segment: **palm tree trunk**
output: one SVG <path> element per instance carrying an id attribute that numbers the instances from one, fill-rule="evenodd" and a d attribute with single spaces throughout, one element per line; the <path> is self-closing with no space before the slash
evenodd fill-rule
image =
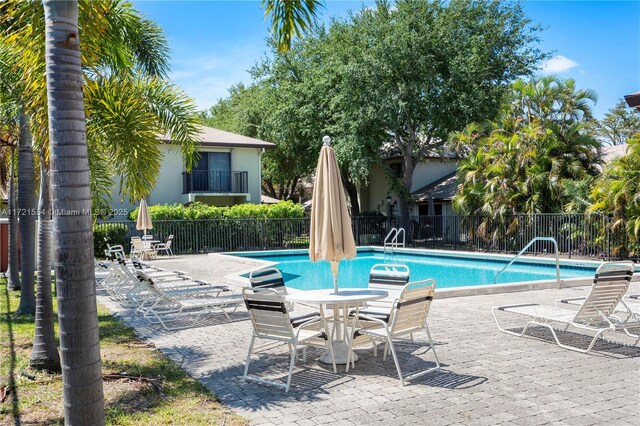
<path id="1" fill-rule="evenodd" d="M 38 244 L 36 311 L 35 318 L 35 336 L 29 365 L 36 370 L 46 370 L 52 372 L 61 372 L 60 359 L 55 339 L 51 281 L 51 237 L 52 233 L 51 222 L 51 205 L 49 179 L 49 174 L 45 166 L 45 159 L 43 154 L 40 163 L 40 196 L 38 208 L 39 212 L 39 222 L 38 231 L 39 235 Z"/>
<path id="2" fill-rule="evenodd" d="M 18 225 L 16 213 L 16 197 L 14 181 L 15 170 L 14 163 L 15 156 L 12 147 L 8 194 L 9 221 L 8 226 L 8 251 L 9 256 L 8 277 L 9 277 L 8 286 L 8 290 L 19 290 L 21 286 L 19 271 L 18 244 Z"/>
<path id="3" fill-rule="evenodd" d="M 29 124 L 29 118 L 22 108 L 20 115 L 20 128 L 18 148 L 18 212 L 20 235 L 21 257 L 21 291 L 20 302 L 17 313 L 22 314 L 35 314 L 35 307 L 34 276 L 35 270 L 35 223 L 35 203 L 34 162 L 33 156 L 32 139 Z"/>
<path id="4" fill-rule="evenodd" d="M 53 198 L 53 221 L 56 257 L 55 262 L 63 385 L 65 425 L 101 425 L 105 423 L 97 311 L 93 262 L 94 258 L 89 180 L 81 64 L 78 31 L 78 1 L 43 0 L 46 25 L 46 76 L 48 101 L 49 132 L 51 151 L 51 174 Z"/>

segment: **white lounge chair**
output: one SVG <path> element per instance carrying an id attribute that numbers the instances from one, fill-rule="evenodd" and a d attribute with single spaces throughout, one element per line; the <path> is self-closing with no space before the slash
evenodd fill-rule
<path id="1" fill-rule="evenodd" d="M 154 286 L 149 286 L 148 291 L 152 298 L 143 301 L 135 311 L 142 313 L 143 317 L 151 324 L 160 324 L 166 330 L 172 330 L 184 328 L 184 326 L 179 326 L 173 327 L 169 325 L 172 322 L 180 319 L 187 315 L 196 315 L 191 321 L 197 321 L 203 313 L 221 313 L 228 319 L 230 319 L 228 309 L 234 312 L 242 304 L 242 299 L 241 295 L 237 294 L 218 296 L 212 296 L 207 294 L 189 293 L 185 293 L 178 295 L 165 291 L 161 291 Z"/>
<path id="2" fill-rule="evenodd" d="M 404 286 L 398 298 L 394 303 L 393 307 L 387 316 L 373 316 L 359 312 L 354 315 L 352 332 L 350 339 L 350 349 L 356 345 L 367 342 L 374 342 L 374 355 L 378 356 L 375 341 L 385 341 L 383 360 L 386 360 L 387 352 L 391 351 L 401 384 L 405 386 L 405 380 L 410 380 L 432 372 L 439 371 L 440 366 L 427 323 L 427 318 L 435 288 L 435 280 L 430 279 L 408 283 Z M 419 331 L 425 331 L 435 359 L 435 367 L 412 373 L 407 375 L 403 375 L 392 340 L 411 335 Z M 346 369 L 348 373 L 350 362 L 355 367 L 352 357 L 352 350 L 349 349 Z"/>
<path id="3" fill-rule="evenodd" d="M 244 301 L 252 321 L 253 331 L 246 361 L 243 379 L 286 388 L 285 392 L 289 391 L 293 369 L 296 357 L 298 345 L 323 347 L 329 351 L 333 362 L 333 369 L 336 374 L 337 369 L 326 321 L 322 316 L 312 318 L 294 327 L 291 321 L 287 307 L 280 293 L 271 289 L 263 289 L 243 288 Z M 248 375 L 251 355 L 253 351 L 256 339 L 273 340 L 288 344 L 291 353 L 288 374 L 286 383 L 271 381 Z M 306 348 L 303 352 L 303 361 L 306 361 Z"/>
<path id="4" fill-rule="evenodd" d="M 601 265 L 596 272 L 590 294 L 586 298 L 577 311 L 550 306 L 535 304 L 528 304 L 494 307 L 492 312 L 499 330 L 505 333 L 517 336 L 524 336 L 530 325 L 537 325 L 545 327 L 550 330 L 557 344 L 563 348 L 583 353 L 589 353 L 597 340 L 605 331 L 622 331 L 633 337 L 639 336 L 629 331 L 640 328 L 640 320 L 627 308 L 627 317 L 622 319 L 616 310 L 618 306 L 626 306 L 623 298 L 628 289 L 634 269 L 633 262 L 609 262 Z M 595 333 L 587 349 L 561 343 L 552 324 L 562 324 L 561 331 L 566 331 L 571 327 L 580 330 L 587 330 Z M 531 318 L 520 333 L 505 329 L 501 326 L 496 315 L 498 311 L 508 312 Z"/>

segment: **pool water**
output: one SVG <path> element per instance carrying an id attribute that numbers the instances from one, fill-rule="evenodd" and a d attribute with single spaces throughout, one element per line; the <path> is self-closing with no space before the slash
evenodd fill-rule
<path id="1" fill-rule="evenodd" d="M 509 261 L 466 258 L 452 256 L 407 254 L 394 254 L 392 260 L 381 252 L 359 252 L 357 258 L 340 261 L 338 280 L 339 287 L 366 288 L 368 284 L 369 271 L 374 264 L 383 263 L 397 263 L 407 265 L 410 269 L 411 282 L 435 277 L 437 288 L 446 288 L 493 284 L 494 277 Z M 307 254 L 287 254 L 269 255 L 267 251 L 262 253 L 233 254 L 277 263 L 276 267 L 281 270 L 287 286 L 295 289 L 306 290 L 332 288 L 333 282 L 329 261 L 311 262 Z M 555 280 L 555 265 L 520 263 L 516 262 L 498 277 L 497 284 L 540 280 Z M 560 266 L 561 278 L 594 277 L 595 267 Z"/>

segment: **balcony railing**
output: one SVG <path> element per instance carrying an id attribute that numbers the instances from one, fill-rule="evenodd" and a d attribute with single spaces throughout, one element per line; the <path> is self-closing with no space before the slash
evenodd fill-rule
<path id="1" fill-rule="evenodd" d="M 194 170 L 188 173 L 183 171 L 183 193 L 248 193 L 248 171 L 200 171 Z"/>

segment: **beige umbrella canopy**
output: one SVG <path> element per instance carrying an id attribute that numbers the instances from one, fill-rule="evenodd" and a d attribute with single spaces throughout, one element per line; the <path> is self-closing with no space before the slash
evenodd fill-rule
<path id="1" fill-rule="evenodd" d="M 337 275 L 340 260 L 355 257 L 357 253 L 344 191 L 334 150 L 331 146 L 331 138 L 325 135 L 317 166 L 312 199 L 310 237 L 309 257 L 314 262 L 322 259 L 331 262 L 331 267 L 334 280 L 334 292 L 338 291 Z"/>
<path id="2" fill-rule="evenodd" d="M 144 198 L 141 200 L 137 218 L 136 229 L 138 230 L 142 230 L 146 236 L 146 231 L 152 229 L 153 227 L 152 221 L 148 209 L 147 204 Z"/>

